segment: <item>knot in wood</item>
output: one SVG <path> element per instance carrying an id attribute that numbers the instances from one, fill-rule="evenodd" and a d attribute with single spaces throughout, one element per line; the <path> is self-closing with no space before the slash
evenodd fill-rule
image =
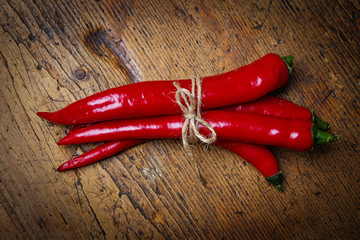
<path id="1" fill-rule="evenodd" d="M 79 80 L 83 80 L 81 79 L 85 78 L 86 74 L 85 70 L 84 70 L 80 68 L 76 70 L 75 71 L 75 77 Z"/>

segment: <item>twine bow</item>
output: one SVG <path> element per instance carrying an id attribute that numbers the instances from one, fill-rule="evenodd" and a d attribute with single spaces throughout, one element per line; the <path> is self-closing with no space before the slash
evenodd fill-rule
<path id="1" fill-rule="evenodd" d="M 177 90 L 175 97 L 177 103 L 180 107 L 183 112 L 185 119 L 182 130 L 182 139 L 184 148 L 189 152 L 189 146 L 194 143 L 199 139 L 202 143 L 209 144 L 213 143 L 216 139 L 216 133 L 212 126 L 203 119 L 201 115 L 201 80 L 199 77 L 195 77 L 191 79 L 192 81 L 192 87 L 191 92 L 185 88 L 181 88 L 178 82 L 173 83 Z M 211 131 L 211 135 L 207 136 L 200 133 L 199 128 L 199 124 L 201 124 L 205 127 Z"/>

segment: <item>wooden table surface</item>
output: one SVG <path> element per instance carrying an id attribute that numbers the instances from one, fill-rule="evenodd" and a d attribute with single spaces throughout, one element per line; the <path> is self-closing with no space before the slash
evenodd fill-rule
<path id="1" fill-rule="evenodd" d="M 359 2 L 354 0 L 309 1 L 209 1 L 110 1 L 0 0 L 0 120 L 0 239 L 283 239 L 360 239 L 360 162 L 359 145 L 360 31 Z M 156 140 L 133 147 L 115 156 L 83 168 L 60 173 L 55 170 L 63 162 L 92 148 L 97 145 L 58 146 L 56 142 L 68 132 L 69 127 L 52 124 L 36 116 L 37 111 L 55 111 L 78 99 L 113 87 L 141 81 L 189 78 L 194 75 L 205 76 L 223 73 L 252 62 L 269 52 L 294 56 L 294 72 L 286 86 L 277 90 L 273 94 L 315 110 L 317 114 L 331 124 L 330 132 L 339 134 L 340 140 L 335 143 L 319 146 L 309 153 L 271 147 L 284 174 L 284 193 L 280 193 L 270 186 L 256 169 L 238 156 L 224 149 L 212 146 L 207 151 L 199 149 L 200 170 L 207 183 L 203 184 L 197 177 L 194 166 L 187 156 L 179 140 Z"/>

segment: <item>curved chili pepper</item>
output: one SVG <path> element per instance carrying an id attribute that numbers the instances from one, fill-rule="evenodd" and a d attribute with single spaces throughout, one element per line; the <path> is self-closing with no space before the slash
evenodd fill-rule
<path id="1" fill-rule="evenodd" d="M 278 191 L 283 191 L 282 185 L 281 185 L 283 177 L 275 157 L 268 148 L 264 146 L 238 142 L 222 141 L 218 141 L 213 144 L 230 150 L 244 159 L 255 167 L 265 178 L 269 182 L 276 187 Z M 58 169 L 58 171 L 63 171 L 87 165 L 112 156 L 132 146 L 145 142 L 146 140 L 121 140 L 117 141 L 111 141 L 101 145 L 79 156 L 73 158 L 61 165 Z"/>
<path id="2" fill-rule="evenodd" d="M 301 119 L 314 122 L 318 129 L 323 130 L 328 130 L 330 127 L 329 123 L 322 120 L 314 114 L 314 111 L 298 105 L 287 100 L 277 97 L 267 95 L 257 100 L 246 103 L 238 104 L 231 106 L 226 107 L 222 107 L 221 110 L 228 111 L 238 112 L 255 113 L 264 115 L 275 116 L 285 118 L 294 118 Z"/>
<path id="3" fill-rule="evenodd" d="M 262 145 L 271 145 L 293 149 L 299 151 L 309 151 L 315 144 L 329 143 L 337 140 L 338 136 L 327 133 L 317 129 L 313 122 L 297 119 L 286 119 L 277 117 L 235 112 L 213 110 L 211 111 L 204 111 L 203 116 L 204 120 L 210 124 L 217 134 L 217 140 L 223 140 L 245 142 Z M 72 144 L 127 139 L 143 139 L 166 138 L 181 138 L 181 135 L 184 119 L 183 115 L 170 115 L 166 116 L 150 117 L 128 119 L 122 119 L 98 123 L 81 129 L 76 130 L 65 137 L 58 142 L 59 145 Z M 210 134 L 209 130 L 200 125 L 200 132 L 205 135 Z"/>
<path id="4" fill-rule="evenodd" d="M 226 141 L 216 141 L 214 145 L 220 146 L 229 150 L 233 152 L 241 157 L 254 166 L 265 178 L 269 182 L 276 187 L 278 191 L 282 192 L 283 189 L 281 184 L 283 180 L 283 176 L 281 172 L 277 161 L 275 157 L 267 147 L 261 145 L 249 144 L 240 142 Z"/>
<path id="5" fill-rule="evenodd" d="M 56 112 L 51 113 L 47 112 L 37 112 L 39 116 L 55 123 L 66 125 L 72 125 L 84 123 L 95 122 L 124 118 L 161 115 L 165 115 L 181 113 L 181 110 L 175 100 L 175 95 L 176 89 L 172 81 L 152 81 L 135 83 L 110 89 L 79 100 Z M 207 109 L 220 107 L 255 100 L 276 89 L 283 86 L 288 80 L 291 71 L 292 59 L 290 56 L 282 58 L 275 54 L 268 54 L 258 60 L 250 64 L 220 75 L 206 77 L 202 78 L 202 109 Z M 181 88 L 191 89 L 191 80 L 177 80 Z"/>

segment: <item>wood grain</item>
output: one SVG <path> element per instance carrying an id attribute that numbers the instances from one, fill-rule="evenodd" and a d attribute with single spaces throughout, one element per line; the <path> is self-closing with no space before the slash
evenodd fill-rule
<path id="1" fill-rule="evenodd" d="M 350 0 L 314 1 L 159 1 L 86 1 L 0 0 L 0 142 L 0 239 L 360 239 L 360 156 L 359 152 L 360 126 L 359 96 L 360 76 L 360 25 L 359 2 Z M 55 111 L 78 99 L 112 87 L 142 81 L 187 78 L 194 75 L 206 76 L 225 72 L 249 63 L 269 52 L 294 56 L 294 72 L 287 86 L 274 92 L 274 94 L 315 110 L 320 117 L 330 122 L 332 131 L 339 133 L 340 141 L 331 145 L 319 146 L 309 153 L 299 153 L 285 149 L 271 148 L 278 160 L 285 177 L 285 193 L 281 194 L 268 184 L 256 169 L 237 156 L 223 149 L 211 146 L 208 151 L 198 149 L 201 171 L 208 184 L 204 185 L 197 179 L 195 170 L 178 140 L 157 140 L 139 145 L 98 163 L 75 170 L 60 173 L 55 170 L 60 164 L 72 157 L 93 148 L 94 144 L 60 147 L 55 143 L 68 132 L 68 128 L 44 121 L 36 116 L 37 111 Z"/>

